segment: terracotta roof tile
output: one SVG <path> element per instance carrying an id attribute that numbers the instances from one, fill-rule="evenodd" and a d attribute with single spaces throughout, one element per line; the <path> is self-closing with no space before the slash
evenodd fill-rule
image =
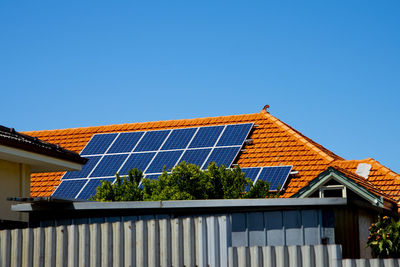
<path id="1" fill-rule="evenodd" d="M 239 158 L 234 162 L 243 167 L 271 166 L 284 165 L 293 165 L 293 170 L 300 172 L 290 179 L 283 197 L 289 197 L 296 192 L 332 164 L 354 173 L 359 162 L 373 162 L 369 180 L 376 187 L 382 186 L 385 182 L 389 183 L 388 189 L 383 192 L 399 199 L 400 195 L 397 189 L 400 185 L 400 178 L 398 174 L 392 172 L 372 159 L 361 161 L 347 161 L 308 138 L 263 110 L 261 113 L 217 117 L 152 122 L 78 128 L 68 129 L 25 132 L 29 135 L 34 136 L 49 142 L 58 143 L 65 148 L 73 151 L 80 152 L 95 133 L 103 133 L 133 131 L 140 131 L 218 125 L 250 122 L 258 125 L 251 133 L 249 138 L 253 139 L 253 143 L 245 146 L 246 151 L 240 154 Z M 31 197 L 42 196 L 50 196 L 60 182 L 63 173 L 42 173 L 32 174 L 31 185 Z M 43 181 L 49 184 L 38 184 Z"/>

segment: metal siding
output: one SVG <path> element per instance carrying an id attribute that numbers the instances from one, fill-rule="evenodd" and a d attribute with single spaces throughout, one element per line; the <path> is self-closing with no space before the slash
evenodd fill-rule
<path id="1" fill-rule="evenodd" d="M 285 240 L 284 239 L 282 211 L 272 211 L 270 212 L 265 212 L 266 231 L 267 233 L 267 244 L 277 246 L 284 245 Z"/>
<path id="2" fill-rule="evenodd" d="M 319 216 L 317 211 L 315 210 L 305 210 L 301 211 L 302 218 L 302 222 L 304 234 L 304 243 L 308 245 L 315 245 L 320 243 L 319 236 L 319 227 L 318 229 L 319 221 Z"/>
<path id="3" fill-rule="evenodd" d="M 284 211 L 284 221 L 285 229 L 286 245 L 290 246 L 293 245 L 302 245 L 303 243 L 303 239 L 301 219 L 301 215 L 300 211 L 296 210 L 292 211 Z"/>
<path id="4" fill-rule="evenodd" d="M 248 245 L 251 246 L 261 246 L 265 245 L 265 233 L 264 231 L 265 227 L 264 218 L 264 214 L 261 212 L 251 212 L 253 213 L 248 213 L 247 219 L 248 223 L 248 239 L 249 237 Z"/>
<path id="5" fill-rule="evenodd" d="M 231 215 L 232 235 L 232 246 L 246 246 L 248 245 L 247 241 L 248 241 L 247 229 L 247 225 L 246 224 L 247 218 L 246 213 L 234 213 Z"/>

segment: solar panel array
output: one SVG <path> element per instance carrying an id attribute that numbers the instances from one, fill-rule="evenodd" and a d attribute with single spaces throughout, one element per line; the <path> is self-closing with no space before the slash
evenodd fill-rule
<path id="1" fill-rule="evenodd" d="M 292 166 L 273 166 L 269 167 L 260 167 L 240 168 L 245 174 L 246 177 L 250 179 L 250 181 L 254 184 L 259 180 L 266 181 L 270 183 L 270 191 L 277 191 L 278 187 L 281 188 L 285 185 L 287 178 L 288 178 L 292 168 Z M 250 186 L 247 186 L 246 191 L 250 190 Z"/>
<path id="2" fill-rule="evenodd" d="M 220 165 L 230 166 L 238 154 L 253 125 L 252 123 L 226 125 L 151 131 L 101 134 L 95 134 L 80 154 L 89 160 L 83 167 L 81 171 L 69 171 L 63 176 L 62 181 L 53 194 L 54 197 L 88 199 L 95 191 L 101 180 L 114 182 L 117 171 L 120 175 L 127 175 L 129 170 L 135 168 L 142 170 L 146 178 L 155 179 L 162 173 L 164 165 L 168 171 L 183 161 L 194 164 L 206 169 L 210 162 L 215 162 Z"/>

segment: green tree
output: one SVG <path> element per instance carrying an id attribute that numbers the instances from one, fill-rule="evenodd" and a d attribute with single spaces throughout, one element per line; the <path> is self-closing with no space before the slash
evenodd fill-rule
<path id="1" fill-rule="evenodd" d="M 90 197 L 90 200 L 101 201 L 139 201 L 143 200 L 143 191 L 139 187 L 140 182 L 143 178 L 143 172 L 135 168 L 128 172 L 128 177 L 121 178 L 117 173 L 116 176 L 116 181 L 113 185 L 110 181 L 102 181 L 100 186 L 98 187 L 95 195 Z"/>
<path id="2" fill-rule="evenodd" d="M 149 200 L 153 201 L 160 200 L 185 200 L 208 199 L 229 199 L 274 197 L 279 196 L 279 193 L 269 193 L 269 184 L 264 181 L 258 181 L 254 186 L 241 170 L 240 167 L 229 169 L 222 165 L 218 166 L 214 163 L 209 164 L 207 171 L 201 170 L 199 166 L 182 162 L 174 167 L 169 174 L 165 169 L 158 179 L 153 180 L 144 178 L 142 172 L 135 169 L 130 171 L 127 178 L 121 178 L 117 173 L 117 181 L 113 184 L 108 182 L 104 182 L 98 187 L 96 195 L 92 196 L 91 200 L 104 201 L 134 201 Z M 249 190 L 245 192 L 246 185 L 249 185 Z M 141 180 L 143 186 L 139 186 Z"/>

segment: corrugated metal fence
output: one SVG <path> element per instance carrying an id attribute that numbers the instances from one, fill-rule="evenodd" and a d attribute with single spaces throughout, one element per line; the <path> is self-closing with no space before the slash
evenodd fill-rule
<path id="1" fill-rule="evenodd" d="M 285 266 L 298 267 L 334 267 L 338 266 L 349 267 L 378 266 L 382 267 L 393 266 L 399 266 L 398 260 L 341 260 L 341 247 L 337 245 L 291 246 L 235 247 L 230 247 L 230 229 L 229 216 L 204 216 L 204 217 L 132 221 L 96 224 L 86 224 L 50 227 L 32 228 L 0 231 L 0 266 L 97 266 L 224 266 L 257 266 L 281 267 Z"/>
<path id="2" fill-rule="evenodd" d="M 0 232 L 0 266 L 117 266 L 227 266 L 228 246 L 228 216 L 208 216 L 204 217 L 133 221 L 96 224 L 86 224 L 39 228 L 33 228 L 10 230 L 4 230 Z"/>
<path id="3" fill-rule="evenodd" d="M 342 259 L 341 249 L 340 245 L 315 245 L 313 246 L 268 246 L 260 247 L 256 246 L 252 247 L 229 247 L 229 267 L 299 267 L 400 267 L 400 259 Z"/>

